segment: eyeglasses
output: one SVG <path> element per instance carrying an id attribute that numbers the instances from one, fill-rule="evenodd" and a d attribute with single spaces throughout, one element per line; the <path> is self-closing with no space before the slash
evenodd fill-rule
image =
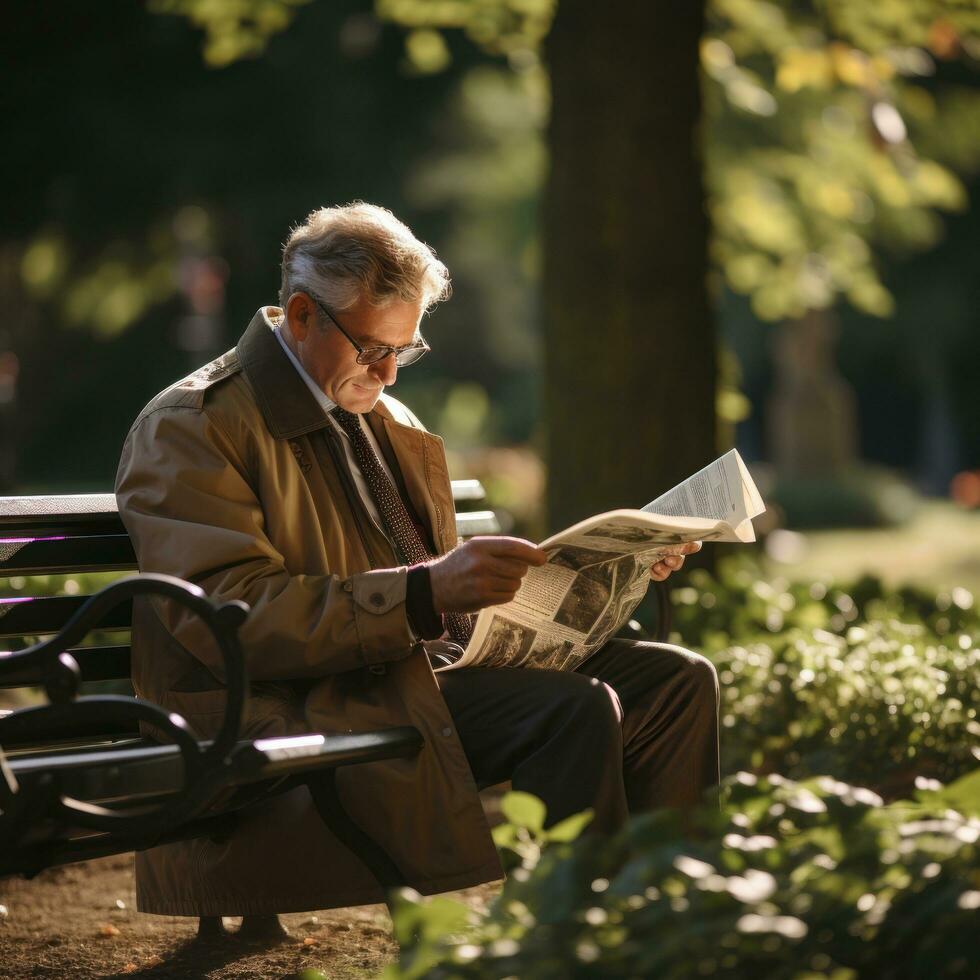
<path id="1" fill-rule="evenodd" d="M 317 295 L 307 290 L 306 291 L 320 310 L 344 336 L 357 351 L 356 362 L 363 365 L 377 364 L 393 354 L 397 366 L 402 367 L 415 363 L 431 349 L 420 335 L 411 344 L 400 347 L 383 346 L 363 347 L 347 332 Z"/>

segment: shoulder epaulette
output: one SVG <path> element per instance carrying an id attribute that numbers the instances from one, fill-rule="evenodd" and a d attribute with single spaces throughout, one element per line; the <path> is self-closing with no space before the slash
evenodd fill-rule
<path id="1" fill-rule="evenodd" d="M 240 373 L 241 367 L 237 349 L 233 348 L 164 390 L 150 401 L 136 420 L 137 425 L 145 417 L 157 411 L 175 408 L 202 410 L 208 391 L 218 384 Z"/>
<path id="2" fill-rule="evenodd" d="M 172 388 L 196 390 L 206 389 L 230 376 L 238 372 L 241 368 L 237 348 L 232 348 L 217 358 L 205 365 L 175 384 Z"/>

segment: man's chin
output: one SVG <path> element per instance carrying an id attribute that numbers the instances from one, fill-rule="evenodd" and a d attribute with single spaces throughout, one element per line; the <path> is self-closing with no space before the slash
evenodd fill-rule
<path id="1" fill-rule="evenodd" d="M 344 397 L 337 403 L 347 410 L 355 414 L 364 414 L 373 410 L 383 392 L 384 388 L 368 389 L 357 386 L 351 386 L 351 390 L 344 392 Z"/>

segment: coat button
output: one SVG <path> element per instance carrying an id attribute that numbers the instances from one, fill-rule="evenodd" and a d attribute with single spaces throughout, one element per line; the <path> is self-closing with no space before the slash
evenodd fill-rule
<path id="1" fill-rule="evenodd" d="M 447 737 L 452 735 L 453 731 L 451 727 L 444 727 L 441 732 L 442 736 Z"/>
<path id="2" fill-rule="evenodd" d="M 380 593 L 377 592 L 370 595 L 369 601 L 372 605 L 376 607 L 380 607 L 384 605 L 385 601 L 384 596 Z"/>

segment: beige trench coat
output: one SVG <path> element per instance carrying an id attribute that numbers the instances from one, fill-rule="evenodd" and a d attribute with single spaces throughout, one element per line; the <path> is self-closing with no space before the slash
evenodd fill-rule
<path id="1" fill-rule="evenodd" d="M 424 894 L 460 888 L 502 876 L 470 769 L 423 649 L 414 639 L 405 610 L 406 571 L 365 511 L 342 460 L 340 439 L 271 332 L 277 308 L 258 311 L 237 347 L 155 397 L 137 418 L 123 447 L 116 485 L 120 513 L 134 543 L 141 571 L 171 574 L 198 584 L 215 600 L 242 599 L 253 609 L 240 634 L 253 687 L 244 728 L 249 738 L 310 731 L 355 732 L 405 724 L 417 726 L 426 744 L 418 757 L 341 768 L 337 782 L 349 812 L 391 855 L 412 886 Z M 327 831 L 304 786 L 250 811 L 232 838 L 221 842 L 205 839 L 160 846 L 136 855 L 138 907 L 144 912 L 185 915 L 258 914 L 335 907 L 381 901 L 381 891 L 362 863 Z M 181 714 L 202 737 L 216 731 L 225 703 L 220 656 L 199 621 L 164 600 L 152 599 L 134 609 L 133 678 L 138 694 Z M 443 447 L 401 404 L 385 395 L 368 418 L 388 461 L 442 553 L 456 544 L 454 506 Z"/>

